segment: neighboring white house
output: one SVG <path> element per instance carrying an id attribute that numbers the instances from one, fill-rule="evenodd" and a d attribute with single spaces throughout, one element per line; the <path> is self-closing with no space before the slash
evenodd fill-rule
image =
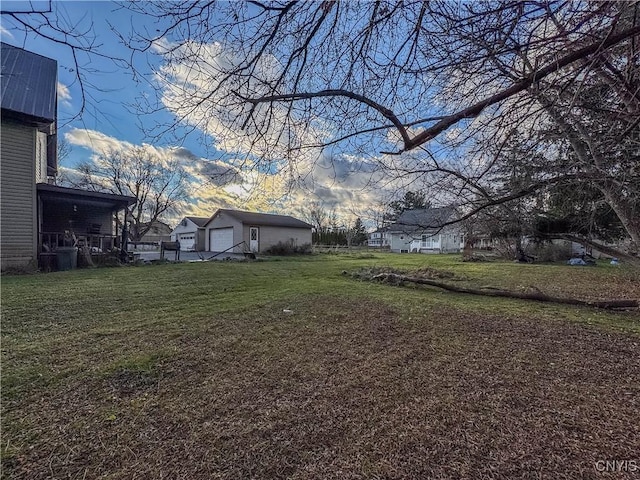
<path id="1" fill-rule="evenodd" d="M 290 216 L 276 215 L 226 209 L 219 209 L 211 218 L 206 225 L 206 246 L 208 251 L 220 252 L 226 251 L 240 253 L 248 251 L 255 252 L 262 252 L 279 243 L 288 243 L 294 246 L 300 246 L 312 243 L 312 225 Z"/>
<path id="2" fill-rule="evenodd" d="M 188 216 L 183 218 L 176 228 L 171 233 L 171 241 L 179 241 L 181 250 L 186 251 L 202 251 L 206 250 L 206 231 L 205 226 L 210 218 L 208 217 L 198 217 Z"/>
<path id="3" fill-rule="evenodd" d="M 389 239 L 388 232 L 386 228 L 380 228 L 368 234 L 368 247 L 375 248 L 381 248 L 389 246 Z"/>
<path id="4" fill-rule="evenodd" d="M 464 234 L 461 227 L 456 224 L 443 226 L 447 222 L 454 219 L 456 213 L 454 207 L 442 207 L 404 211 L 396 222 L 387 228 L 387 236 L 391 252 L 406 253 L 412 252 L 425 253 L 438 253 L 461 252 L 464 246 Z"/>

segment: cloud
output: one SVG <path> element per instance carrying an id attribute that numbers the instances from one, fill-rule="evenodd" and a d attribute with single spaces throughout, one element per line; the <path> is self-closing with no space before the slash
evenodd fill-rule
<path id="1" fill-rule="evenodd" d="M 4 39 L 11 40 L 15 40 L 15 39 L 14 35 L 1 24 L 0 25 L 0 37 Z"/>
<path id="2" fill-rule="evenodd" d="M 127 150 L 135 146 L 131 143 L 119 140 L 94 130 L 75 128 L 64 134 L 66 140 L 72 145 L 82 147 L 92 151 L 96 156 L 110 151 L 120 151 Z"/>
<path id="3" fill-rule="evenodd" d="M 245 164 L 252 162 L 252 166 L 261 161 L 281 162 L 280 168 L 290 159 L 290 150 L 304 144 L 317 143 L 326 136 L 327 132 L 294 115 L 289 115 L 287 104 L 264 104 L 253 106 L 244 101 L 243 97 L 270 94 L 268 84 L 281 73 L 281 66 L 269 55 L 263 55 L 252 71 L 252 75 L 241 80 L 215 81 L 226 78 L 223 72 L 236 68 L 247 59 L 242 52 L 225 47 L 220 43 L 202 44 L 191 42 L 175 45 L 159 42 L 153 50 L 161 54 L 164 62 L 155 77 L 161 92 L 161 100 L 165 107 L 174 114 L 180 123 L 194 126 L 214 140 L 214 145 L 217 150 L 243 157 Z"/>
<path id="4" fill-rule="evenodd" d="M 71 107 L 71 102 L 72 98 L 68 87 L 60 82 L 58 80 L 57 85 L 57 91 L 58 101 L 62 103 L 66 107 Z"/>
<path id="5" fill-rule="evenodd" d="M 159 147 L 146 144 L 138 145 L 109 136 L 99 131 L 75 128 L 64 134 L 70 145 L 85 148 L 91 152 L 91 161 L 97 161 L 101 155 L 111 152 L 126 152 L 135 148 L 143 148 L 155 161 L 175 165 L 184 170 L 190 183 L 190 201 L 181 205 L 181 210 L 176 217 L 168 220 L 176 222 L 181 216 L 188 215 L 209 216 L 218 208 L 247 208 L 264 211 L 269 208 L 267 197 L 275 195 L 275 189 L 269 186 L 269 176 L 254 172 L 242 173 L 233 163 L 218 159 L 210 159 L 199 157 L 185 147 Z M 78 174 L 72 169 L 66 169 L 65 176 L 71 178 Z"/>
<path id="6" fill-rule="evenodd" d="M 251 76 L 240 76 L 221 83 L 225 71 L 238 67 L 251 53 L 217 43 L 203 44 L 192 42 L 173 44 L 163 40 L 154 44 L 154 51 L 162 57 L 162 64 L 155 75 L 161 102 L 172 113 L 177 124 L 195 127 L 217 150 L 225 154 L 225 162 L 193 160 L 188 172 L 200 179 L 222 177 L 222 183 L 206 182 L 197 209 L 214 200 L 214 196 L 230 207 L 294 213 L 303 211 L 312 201 L 318 201 L 347 220 L 379 206 L 416 179 L 404 177 L 390 179 L 386 175 L 391 169 L 416 163 L 411 156 L 370 156 L 347 155 L 337 147 L 333 153 L 308 145 L 317 145 L 339 137 L 341 125 L 330 120 L 316 118 L 293 105 L 273 103 L 253 106 L 241 98 L 271 94 L 267 84 L 282 73 L 282 66 L 271 56 L 264 54 L 255 66 Z M 401 139 L 391 133 L 383 141 L 387 147 L 395 144 L 399 149 Z M 357 147 L 370 151 L 372 146 L 361 143 Z M 232 180 L 224 175 L 236 176 Z"/>

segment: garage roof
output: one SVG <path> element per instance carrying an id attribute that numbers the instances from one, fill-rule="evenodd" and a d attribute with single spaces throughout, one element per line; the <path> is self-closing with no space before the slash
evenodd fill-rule
<path id="1" fill-rule="evenodd" d="M 279 215 L 226 209 L 219 209 L 211 218 L 209 222 L 222 213 L 226 214 L 245 224 L 250 225 L 275 226 L 282 227 L 299 228 L 312 229 L 311 225 L 307 223 L 288 215 Z"/>
<path id="2" fill-rule="evenodd" d="M 200 217 L 188 216 L 184 218 L 186 218 L 193 222 L 195 224 L 199 227 L 203 227 L 207 224 L 210 219 L 210 217 Z"/>

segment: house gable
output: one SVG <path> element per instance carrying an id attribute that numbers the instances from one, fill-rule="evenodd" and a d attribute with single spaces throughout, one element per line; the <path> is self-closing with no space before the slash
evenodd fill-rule
<path id="1" fill-rule="evenodd" d="M 208 219 L 204 219 L 200 217 L 184 217 L 177 225 L 175 228 L 171 230 L 171 235 L 174 235 L 176 233 L 195 232 L 199 229 L 204 229 L 204 225 L 199 225 L 203 222 L 195 222 L 193 218 L 199 218 L 200 220 L 204 220 L 208 221 Z"/>
<path id="2" fill-rule="evenodd" d="M 206 224 L 206 242 L 207 250 L 211 251 L 216 250 L 216 247 L 211 245 L 211 231 L 229 228 L 233 228 L 233 235 L 232 244 L 235 245 L 243 241 L 243 223 L 232 215 L 230 215 L 228 210 L 219 209 Z M 241 245 L 232 250 L 236 253 L 240 253 L 244 250 Z"/>

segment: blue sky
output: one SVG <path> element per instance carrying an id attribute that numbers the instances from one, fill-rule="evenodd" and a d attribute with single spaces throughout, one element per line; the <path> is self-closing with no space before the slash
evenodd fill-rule
<path id="1" fill-rule="evenodd" d="M 135 115 L 129 106 L 135 103 L 137 97 L 145 92 L 152 93 L 150 87 L 133 80 L 131 73 L 111 59 L 95 55 L 91 56 L 80 54 L 78 61 L 87 79 L 86 91 L 89 96 L 87 110 L 80 119 L 69 121 L 80 109 L 81 90 L 76 75 L 74 60 L 68 47 L 47 40 L 34 34 L 27 34 L 11 29 L 10 19 L 3 19 L 2 40 L 54 59 L 58 60 L 58 81 L 68 88 L 71 98 L 68 102 L 62 97 L 59 102 L 59 123 L 63 134 L 73 128 L 96 130 L 120 140 L 138 144 L 146 140 Z M 53 5 L 61 18 L 68 19 L 68 23 L 75 25 L 78 31 L 89 31 L 99 45 L 98 50 L 115 58 L 129 58 L 130 52 L 111 29 L 112 24 L 123 34 L 130 33 L 133 25 L 140 28 L 149 22 L 146 18 L 119 7 L 111 2 L 58 1 Z M 3 2 L 3 10 L 26 8 L 31 3 L 37 8 L 46 8 L 48 2 Z M 158 59 L 149 56 L 144 59 L 157 64 Z M 82 152 L 74 152 L 74 156 L 80 158 Z M 191 146 L 197 151 L 199 145 L 195 143 Z"/>
<path id="2" fill-rule="evenodd" d="M 208 216 L 221 206 L 267 211 L 281 207 L 275 198 L 269 199 L 255 192 L 256 181 L 247 174 L 242 182 L 221 184 L 217 182 L 203 184 L 201 174 L 220 169 L 228 154 L 202 142 L 202 132 L 194 132 L 187 136 L 179 129 L 171 133 L 171 137 L 149 139 L 139 123 L 168 122 L 173 114 L 164 108 L 150 116 L 138 116 L 133 105 L 140 97 L 155 99 L 155 92 L 148 82 L 153 81 L 154 72 L 161 64 L 161 58 L 151 52 L 147 55 L 136 55 L 135 61 L 138 68 L 146 77 L 135 81 L 131 71 L 120 62 L 107 57 L 130 59 L 131 52 L 113 30 L 126 37 L 134 29 L 154 32 L 158 26 L 147 18 L 122 8 L 112 2 L 54 1 L 57 18 L 94 38 L 97 50 L 106 56 L 79 54 L 78 61 L 82 72 L 87 100 L 85 111 L 78 117 L 82 94 L 71 50 L 66 46 L 55 43 L 32 33 L 25 33 L 14 25 L 12 20 L 3 16 L 1 33 L 3 41 L 56 60 L 58 64 L 59 99 L 59 138 L 65 138 L 71 144 L 71 154 L 62 162 L 62 167 L 71 169 L 107 148 L 117 149 L 131 145 L 151 144 L 157 149 L 173 149 L 187 162 L 192 161 L 197 167 L 186 165 L 192 175 L 191 201 L 175 216 L 167 220 L 175 222 L 183 215 L 192 214 Z M 48 9 L 48 2 L 2 2 L 2 10 Z M 290 205 L 291 214 L 296 212 L 295 205 Z"/>

